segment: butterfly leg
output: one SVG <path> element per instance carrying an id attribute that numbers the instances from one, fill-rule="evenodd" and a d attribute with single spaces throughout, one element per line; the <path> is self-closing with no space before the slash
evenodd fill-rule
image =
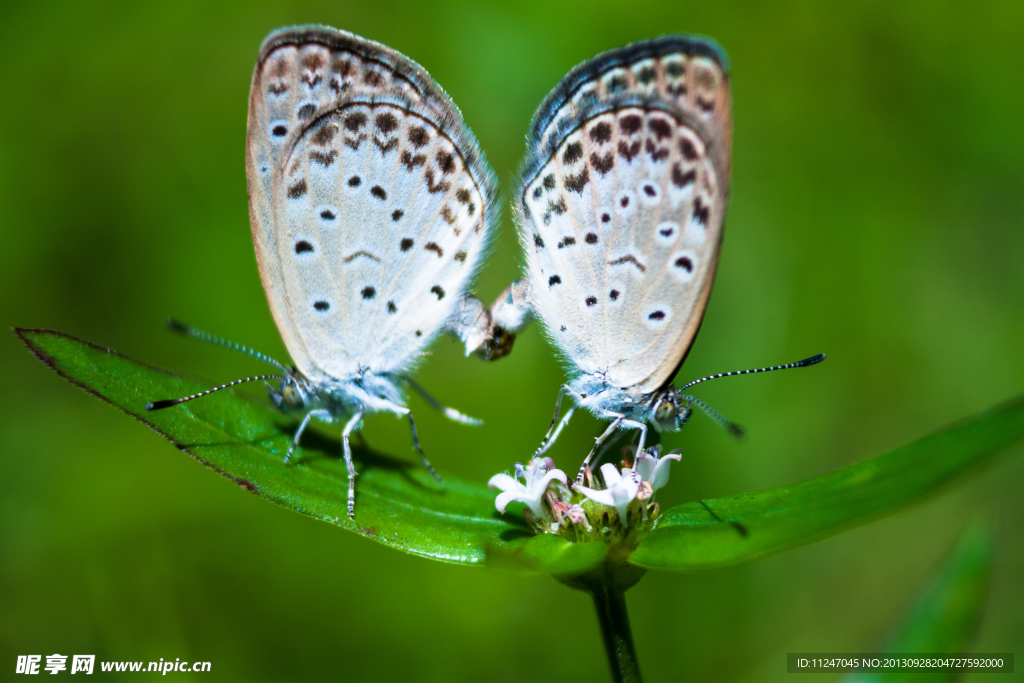
<path id="1" fill-rule="evenodd" d="M 563 429 L 568 423 L 576 409 L 578 406 L 572 405 L 562 418 L 550 439 L 535 456 L 544 454 L 557 439 Z"/>
<path id="2" fill-rule="evenodd" d="M 561 411 L 561 405 L 562 399 L 565 393 L 569 393 L 572 398 L 578 403 L 583 398 L 564 383 L 560 388 L 551 425 L 542 441 L 541 445 L 535 453 L 533 457 L 538 457 L 544 453 L 551 447 L 563 428 L 568 422 L 575 409 L 575 406 L 569 410 L 559 423 L 559 418 Z"/>
<path id="3" fill-rule="evenodd" d="M 405 412 L 409 422 L 414 448 L 420 456 L 423 465 L 438 482 L 444 482 L 440 475 L 434 469 L 428 460 L 421 446 L 413 417 L 411 411 L 407 410 Z"/>
<path id="4" fill-rule="evenodd" d="M 576 484 L 582 484 L 587 468 L 590 464 L 595 454 L 604 442 L 619 428 L 640 430 L 640 436 L 635 457 L 641 453 L 645 444 L 647 425 L 639 422 L 627 419 L 621 414 L 607 412 L 602 416 L 613 420 L 608 427 L 599 437 L 595 438 L 595 445 L 582 464 L 576 480 Z"/>
<path id="5" fill-rule="evenodd" d="M 313 417 L 322 418 L 330 418 L 330 412 L 326 410 L 313 410 L 306 414 L 295 433 L 292 443 L 287 452 L 284 459 L 284 465 L 288 463 L 299 443 L 301 437 L 309 422 Z"/>
<path id="6" fill-rule="evenodd" d="M 363 416 L 363 412 L 357 412 L 349 419 L 344 428 L 342 434 L 342 440 L 343 452 L 348 472 L 348 502 L 347 506 L 350 519 L 354 519 L 355 494 L 355 483 L 356 473 L 352 459 L 352 453 L 349 438 L 351 434 L 358 425 Z"/>
<path id="7" fill-rule="evenodd" d="M 605 441 L 610 436 L 614 433 L 619 426 L 625 419 L 624 415 L 612 413 L 606 413 L 604 417 L 612 418 L 612 422 L 600 436 L 596 437 L 594 446 L 582 464 L 576 479 L 576 484 L 582 484 L 586 470 L 598 449 Z"/>
<path id="8" fill-rule="evenodd" d="M 482 420 L 468 416 L 455 409 L 445 406 L 417 383 L 411 379 L 407 379 L 409 385 L 423 397 L 432 408 L 441 412 L 444 416 L 453 421 L 463 424 L 474 426 L 479 426 L 483 424 Z"/>

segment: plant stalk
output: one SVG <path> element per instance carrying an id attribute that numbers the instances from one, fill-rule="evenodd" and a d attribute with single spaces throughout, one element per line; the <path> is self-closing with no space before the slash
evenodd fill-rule
<path id="1" fill-rule="evenodd" d="M 593 598 L 614 683 L 641 683 L 642 679 L 631 632 L 625 598 L 625 591 L 610 582 L 590 586 L 590 592 Z"/>

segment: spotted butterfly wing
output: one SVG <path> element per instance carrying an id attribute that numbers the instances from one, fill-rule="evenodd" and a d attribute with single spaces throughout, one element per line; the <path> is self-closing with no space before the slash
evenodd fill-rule
<path id="1" fill-rule="evenodd" d="M 601 376 L 611 385 L 647 395 L 671 381 L 696 335 L 711 291 L 722 236 L 729 185 L 731 110 L 728 70 L 724 54 L 708 40 L 682 36 L 667 36 L 604 53 L 574 68 L 541 104 L 532 124 L 519 198 L 520 236 L 527 257 L 528 302 L 559 348 L 582 373 Z"/>
<path id="2" fill-rule="evenodd" d="M 494 180 L 473 137 L 452 101 L 419 65 L 387 47 L 332 28 L 301 27 L 273 32 L 262 45 L 251 88 L 246 159 L 252 231 L 262 281 L 277 325 L 297 368 L 312 380 L 351 377 L 366 370 L 379 374 L 406 370 L 456 310 L 481 259 L 496 215 Z"/>

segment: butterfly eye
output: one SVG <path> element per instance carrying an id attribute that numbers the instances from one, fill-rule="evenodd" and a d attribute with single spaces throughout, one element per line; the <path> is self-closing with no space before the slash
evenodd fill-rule
<path id="1" fill-rule="evenodd" d="M 284 387 L 281 393 L 282 400 L 287 407 L 294 409 L 299 409 L 303 407 L 304 403 L 303 399 L 300 393 L 293 384 L 289 384 Z"/>
<path id="2" fill-rule="evenodd" d="M 659 424 L 669 426 L 674 426 L 674 421 L 678 413 L 676 406 L 672 402 L 665 400 L 661 400 L 655 410 L 654 418 Z"/>

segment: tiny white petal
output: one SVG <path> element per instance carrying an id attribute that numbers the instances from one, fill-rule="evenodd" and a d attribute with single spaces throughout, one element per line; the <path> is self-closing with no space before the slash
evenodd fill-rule
<path id="1" fill-rule="evenodd" d="M 517 492 L 510 491 L 501 493 L 496 497 L 495 506 L 499 513 L 504 514 L 508 504 L 516 500 L 521 500 Z"/>
<path id="2" fill-rule="evenodd" d="M 504 473 L 500 473 L 495 475 L 489 480 L 488 485 L 489 488 L 497 488 L 506 491 L 522 486 L 519 482 L 509 475 Z"/>
<path id="3" fill-rule="evenodd" d="M 600 504 L 615 507 L 618 512 L 620 521 L 624 526 L 627 522 L 627 510 L 630 503 L 635 499 L 640 488 L 640 478 L 631 468 L 624 468 L 621 474 L 611 463 L 607 463 L 600 468 L 607 487 L 601 491 L 579 486 L 574 487 L 588 498 Z"/>
<path id="4" fill-rule="evenodd" d="M 681 461 L 681 455 L 677 454 L 669 454 L 662 457 L 658 462 L 651 478 L 646 480 L 651 483 L 652 488 L 656 491 L 666 485 L 669 480 L 669 469 L 672 461 Z"/>
<path id="5" fill-rule="evenodd" d="M 607 487 L 609 489 L 613 488 L 622 478 L 617 468 L 612 463 L 606 463 L 600 467 L 600 471 Z"/>
<path id="6" fill-rule="evenodd" d="M 564 485 L 566 485 L 568 480 L 566 475 L 562 470 L 554 469 L 546 474 L 539 485 L 543 486 L 542 490 L 546 490 L 549 484 L 553 480 L 558 480 Z"/>
<path id="7" fill-rule="evenodd" d="M 517 476 L 522 476 L 526 484 L 521 483 L 515 478 L 504 473 L 495 475 L 489 480 L 488 487 L 501 489 L 503 493 L 499 494 L 495 502 L 496 508 L 503 514 L 509 502 L 516 501 L 525 503 L 538 518 L 551 519 L 541 503 L 550 481 L 557 480 L 564 484 L 568 482 L 565 473 L 556 469 L 548 470 L 549 459 L 528 462 L 525 468 L 518 464 L 516 468 Z"/>
<path id="8" fill-rule="evenodd" d="M 611 507 L 615 506 L 615 500 L 611 491 L 607 489 L 598 490 L 578 485 L 574 488 L 582 494 L 597 503 Z"/>

